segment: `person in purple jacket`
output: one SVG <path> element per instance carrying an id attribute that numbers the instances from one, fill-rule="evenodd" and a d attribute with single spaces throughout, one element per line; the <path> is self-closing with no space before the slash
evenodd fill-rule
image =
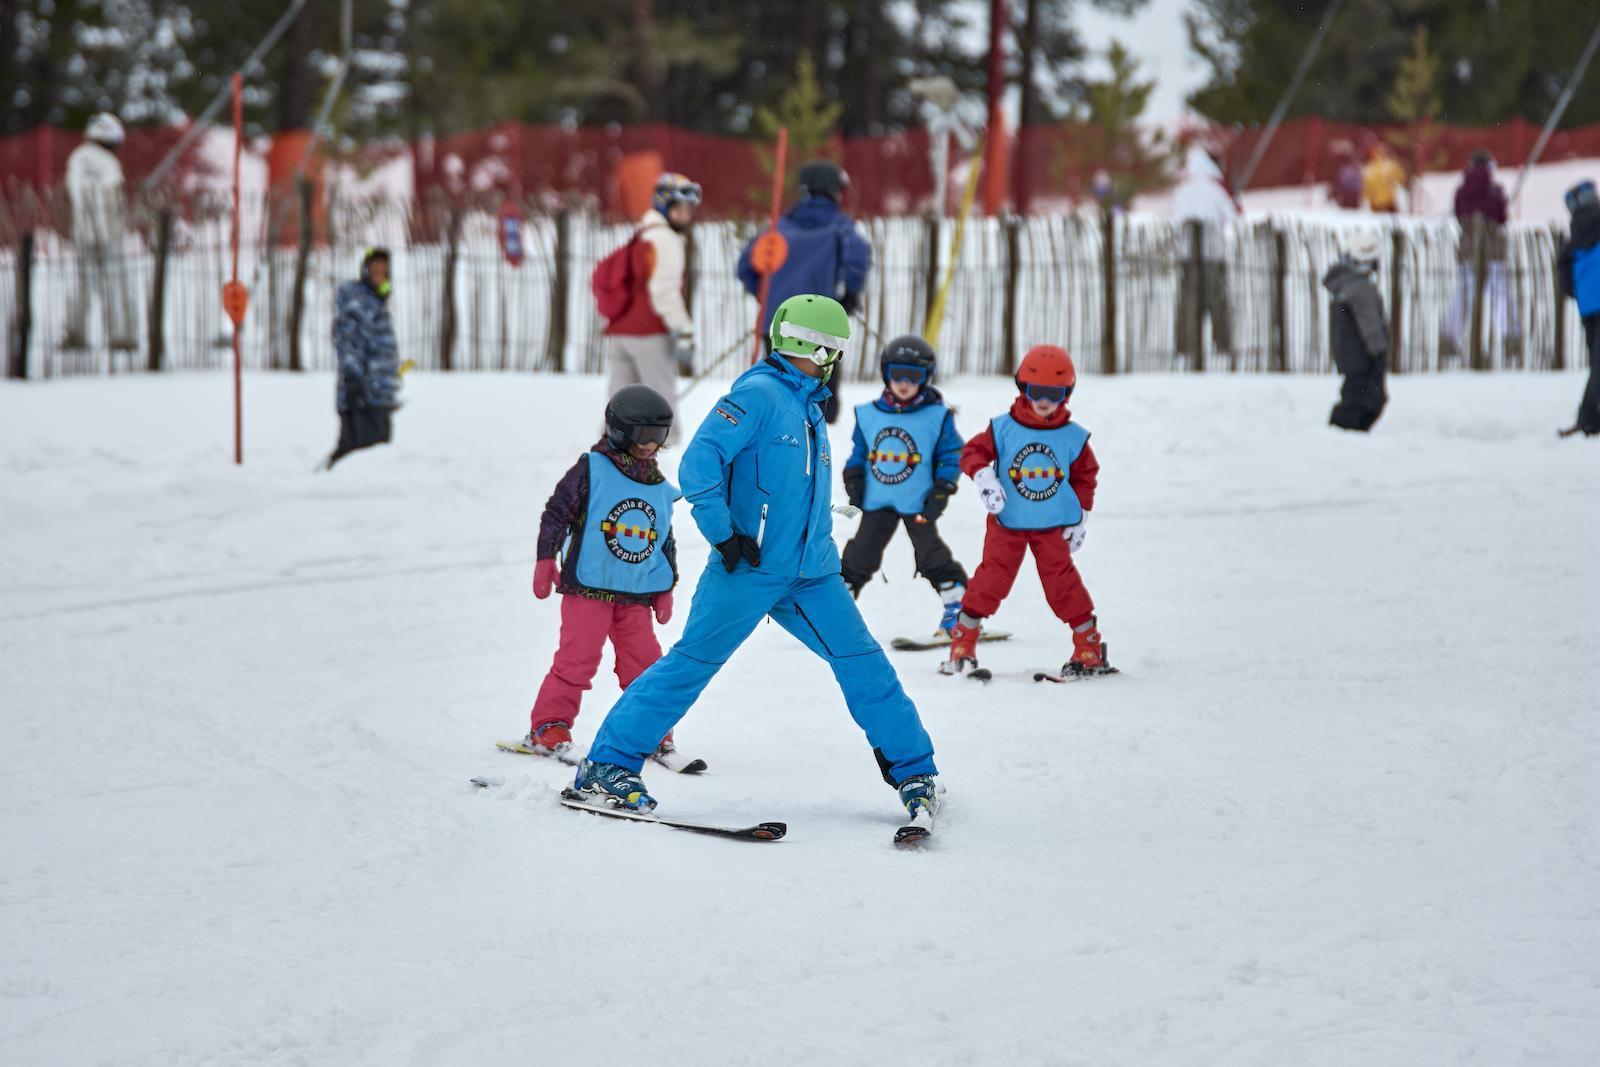
<path id="1" fill-rule="evenodd" d="M 1519 357 L 1521 349 L 1520 327 L 1515 303 L 1510 299 L 1508 282 L 1506 224 L 1509 212 L 1505 189 L 1496 181 L 1493 156 L 1485 149 L 1473 153 L 1454 196 L 1454 211 L 1460 227 L 1457 285 L 1444 320 L 1442 346 L 1445 354 L 1459 354 L 1469 312 L 1478 284 L 1475 267 L 1479 253 L 1478 242 L 1483 240 L 1484 287 L 1495 332 L 1503 339 L 1508 356 Z"/>

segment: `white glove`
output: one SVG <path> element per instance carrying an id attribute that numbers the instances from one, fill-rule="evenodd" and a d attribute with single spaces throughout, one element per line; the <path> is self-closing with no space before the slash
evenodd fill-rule
<path id="1" fill-rule="evenodd" d="M 1075 554 L 1080 551 L 1086 539 L 1086 528 L 1087 514 L 1077 524 L 1069 526 L 1063 528 L 1063 536 L 1068 545 L 1069 553 Z"/>
<path id="2" fill-rule="evenodd" d="M 982 504 L 990 514 L 998 514 L 1005 508 L 1006 499 L 997 474 L 993 467 L 984 467 L 973 475 L 973 481 L 978 487 Z"/>
<path id="3" fill-rule="evenodd" d="M 696 341 L 692 331 L 682 331 L 672 334 L 671 338 L 674 356 L 678 366 L 683 371 L 692 371 L 696 350 Z"/>

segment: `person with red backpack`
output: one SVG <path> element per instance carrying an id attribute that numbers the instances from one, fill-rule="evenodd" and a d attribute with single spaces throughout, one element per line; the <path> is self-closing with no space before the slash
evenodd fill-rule
<path id="1" fill-rule="evenodd" d="M 1072 421 L 1066 403 L 1076 382 L 1075 366 L 1065 349 L 1044 343 L 1027 351 L 1014 380 L 1020 393 L 1007 412 L 991 420 L 989 427 L 966 443 L 960 459 L 961 470 L 974 480 L 989 516 L 982 559 L 968 584 L 951 638 L 949 659 L 939 667 L 942 674 L 958 674 L 977 666 L 976 648 L 983 623 L 1010 592 L 1026 552 L 1032 550 L 1047 602 L 1056 616 L 1071 627 L 1074 650 L 1060 672 L 1066 678 L 1116 673 L 1109 665 L 1091 600 L 1071 557 L 1084 546 L 1086 517 L 1093 506 L 1099 467 L 1088 441 L 1090 433 Z"/>
<path id="2" fill-rule="evenodd" d="M 608 397 L 630 384 L 646 384 L 675 406 L 677 368 L 692 368 L 695 351 L 694 328 L 684 297 L 686 261 L 685 238 L 702 198 L 701 186 L 679 173 L 664 173 L 657 181 L 651 208 L 644 213 L 628 243 L 603 259 L 592 274 L 591 285 L 600 315 L 607 320 L 609 380 Z"/>

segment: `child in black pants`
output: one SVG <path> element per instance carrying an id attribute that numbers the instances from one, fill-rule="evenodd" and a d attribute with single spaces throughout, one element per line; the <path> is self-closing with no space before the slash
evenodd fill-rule
<path id="1" fill-rule="evenodd" d="M 911 541 L 919 574 L 928 580 L 945 604 L 940 629 L 947 632 L 958 616 L 968 574 L 939 535 L 936 523 L 958 485 L 963 438 L 955 428 L 953 414 L 933 385 L 937 357 L 925 339 L 908 335 L 889 342 L 880 353 L 880 367 L 885 388 L 878 399 L 855 407 L 854 449 L 842 472 L 849 501 L 864 510 L 858 530 L 842 552 L 842 575 L 855 597 L 880 567 L 886 546 L 901 524 Z"/>

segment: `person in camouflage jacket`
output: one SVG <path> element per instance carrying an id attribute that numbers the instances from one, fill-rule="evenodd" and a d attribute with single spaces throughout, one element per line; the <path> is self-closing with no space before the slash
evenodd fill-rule
<path id="1" fill-rule="evenodd" d="M 391 440 L 393 411 L 399 407 L 398 393 L 400 388 L 399 360 L 392 320 L 386 302 L 391 290 L 389 254 L 382 248 L 369 250 L 362 260 L 360 280 L 345 283 L 338 289 L 332 335 L 339 366 L 336 404 L 341 423 L 340 439 L 325 465 L 330 468 L 347 453 Z"/>

